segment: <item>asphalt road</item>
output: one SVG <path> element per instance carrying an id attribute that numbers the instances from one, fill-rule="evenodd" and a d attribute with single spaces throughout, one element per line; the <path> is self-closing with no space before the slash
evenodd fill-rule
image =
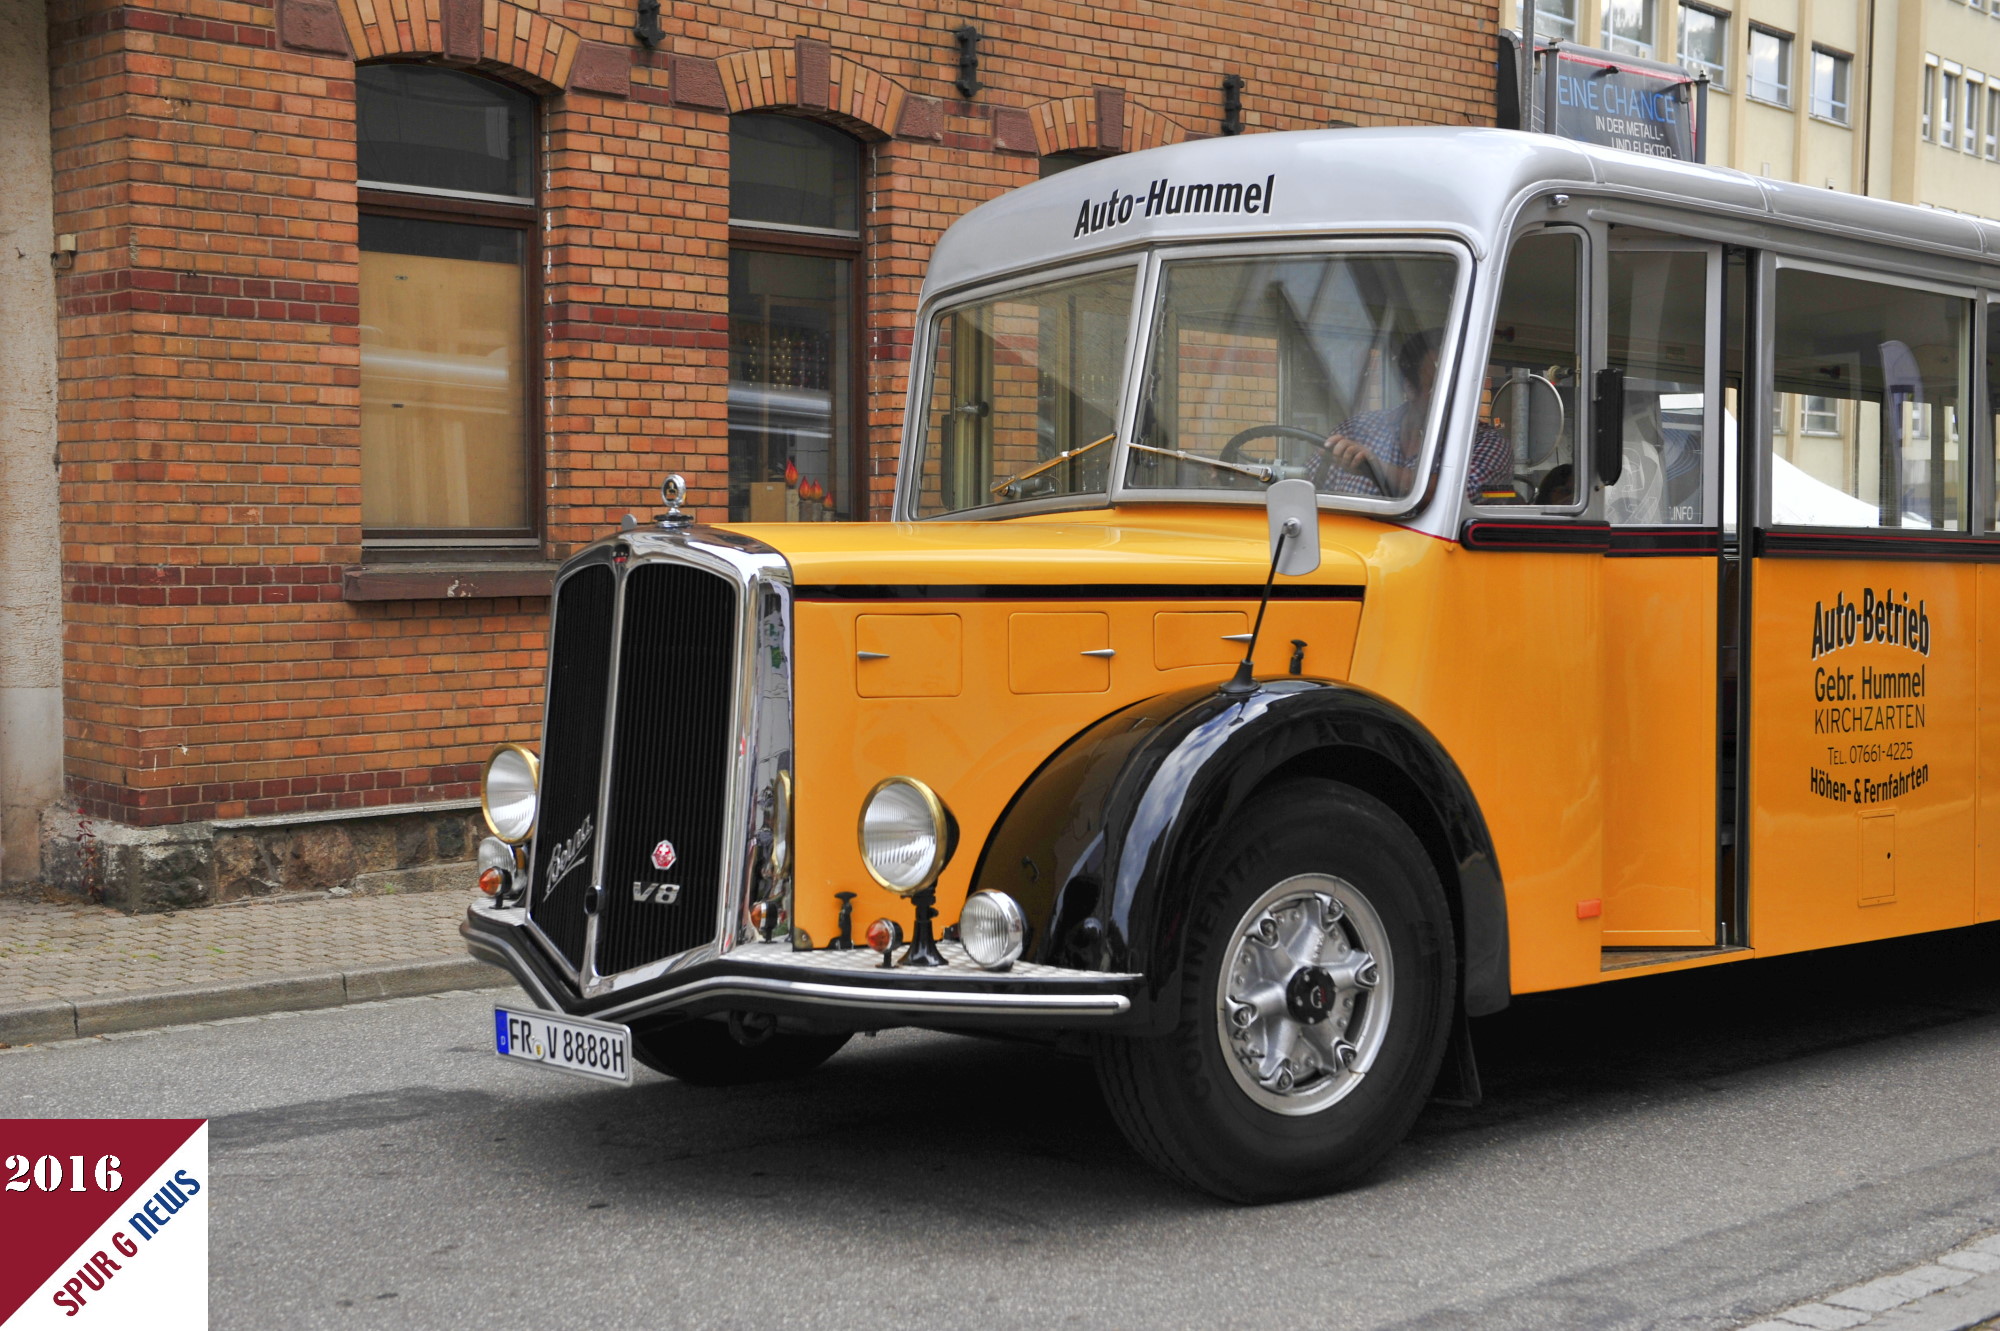
<path id="1" fill-rule="evenodd" d="M 1489 1099 L 1476 1111 L 1431 1107 L 1408 1142 L 1365 1187 L 1311 1202 L 1245 1210 L 1189 1193 L 1146 1170 L 1110 1124 L 1087 1064 L 1035 1048 L 910 1031 L 857 1040 L 809 1080 L 744 1090 L 700 1090 L 645 1073 L 627 1090 L 502 1062 L 490 1053 L 490 993 L 411 1000 L 0 1053 L 0 1116 L 202 1115 L 213 1119 L 212 1319 L 216 1328 L 1256 1326 L 1294 1328 L 1730 1327 L 1827 1290 L 1908 1266 L 2000 1222 L 2000 928 L 1528 998 L 1476 1028 Z"/>

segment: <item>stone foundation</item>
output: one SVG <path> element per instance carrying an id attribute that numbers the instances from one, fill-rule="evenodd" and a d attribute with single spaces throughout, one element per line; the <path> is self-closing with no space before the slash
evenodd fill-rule
<path id="1" fill-rule="evenodd" d="M 59 895 L 108 905 L 129 913 L 156 912 L 259 897 L 310 892 L 385 893 L 475 886 L 471 862 L 485 829 L 476 804 L 459 803 L 361 813 L 207 821 L 141 829 L 59 808 L 45 812 L 40 829 L 44 885 Z"/>

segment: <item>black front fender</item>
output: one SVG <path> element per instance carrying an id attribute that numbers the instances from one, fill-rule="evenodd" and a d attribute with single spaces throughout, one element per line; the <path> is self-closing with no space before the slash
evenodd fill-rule
<path id="1" fill-rule="evenodd" d="M 1466 1012 L 1476 1016 L 1505 1008 L 1509 997 L 1507 920 L 1499 868 L 1482 814 L 1463 776 L 1438 742 L 1411 715 L 1371 693 L 1348 685 L 1290 679 L 1262 683 L 1249 695 L 1227 696 L 1208 686 L 1147 700 L 1105 717 L 1054 754 L 1015 796 L 989 838 L 973 874 L 972 888 L 1004 890 L 1022 903 L 1034 927 L 1029 959 L 1052 965 L 1142 974 L 1144 1006 L 1163 1023 L 1177 996 L 1196 873 L 1234 816 L 1274 775 L 1322 775 L 1345 781 L 1388 802 L 1426 845 L 1451 900 L 1462 962 L 1461 992 Z"/>

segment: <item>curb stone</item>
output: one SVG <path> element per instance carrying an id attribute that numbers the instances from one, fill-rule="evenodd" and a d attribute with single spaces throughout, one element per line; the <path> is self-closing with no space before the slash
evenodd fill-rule
<path id="1" fill-rule="evenodd" d="M 1969 1242 L 1929 1263 L 1825 1296 L 1818 1302 L 1799 1305 L 1748 1326 L 1743 1331 L 1800 1331 L 1804 1328 L 1852 1328 L 1856 1331 L 1971 1331 L 2000 1316 L 2000 1234 Z"/>
<path id="2" fill-rule="evenodd" d="M 96 1035 L 291 1010 L 309 1010 L 353 1003 L 510 984 L 512 979 L 504 971 L 471 957 L 451 957 L 286 977 L 276 977 L 148 992 L 0 1006 L 0 1045 L 38 1044 Z"/>

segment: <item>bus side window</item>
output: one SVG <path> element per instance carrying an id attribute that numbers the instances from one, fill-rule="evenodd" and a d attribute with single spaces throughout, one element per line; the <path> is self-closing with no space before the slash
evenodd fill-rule
<path id="1" fill-rule="evenodd" d="M 1969 308 L 1964 298 L 1781 265 L 1776 277 L 1773 364 L 1774 412 L 1769 500 L 1773 525 L 1963 531 L 1966 524 L 1968 450 L 1961 429 Z"/>
<path id="2" fill-rule="evenodd" d="M 1701 250 L 1614 250 L 1608 257 L 1608 364 L 1624 371 L 1623 465 L 1620 480 L 1606 492 L 1606 518 L 1619 525 L 1682 525 L 1703 523 L 1705 380 L 1707 341 L 1706 298 L 1709 255 Z"/>
<path id="3" fill-rule="evenodd" d="M 2000 303 L 1992 303 L 1986 307 L 1987 328 L 1986 387 L 1992 430 L 1990 445 L 1996 462 L 2000 462 Z M 2000 531 L 2000 485 L 1996 485 L 1986 526 L 1988 532 Z M 1995 474 L 2000 476 L 2000 467 L 1996 467 Z"/>
<path id="4" fill-rule="evenodd" d="M 1510 253 L 1495 321 L 1483 393 L 1481 423 L 1473 440 L 1468 489 L 1475 503 L 1572 508 L 1578 501 L 1575 442 L 1579 423 L 1581 367 L 1580 237 L 1573 232 L 1549 231 L 1524 235 Z"/>

